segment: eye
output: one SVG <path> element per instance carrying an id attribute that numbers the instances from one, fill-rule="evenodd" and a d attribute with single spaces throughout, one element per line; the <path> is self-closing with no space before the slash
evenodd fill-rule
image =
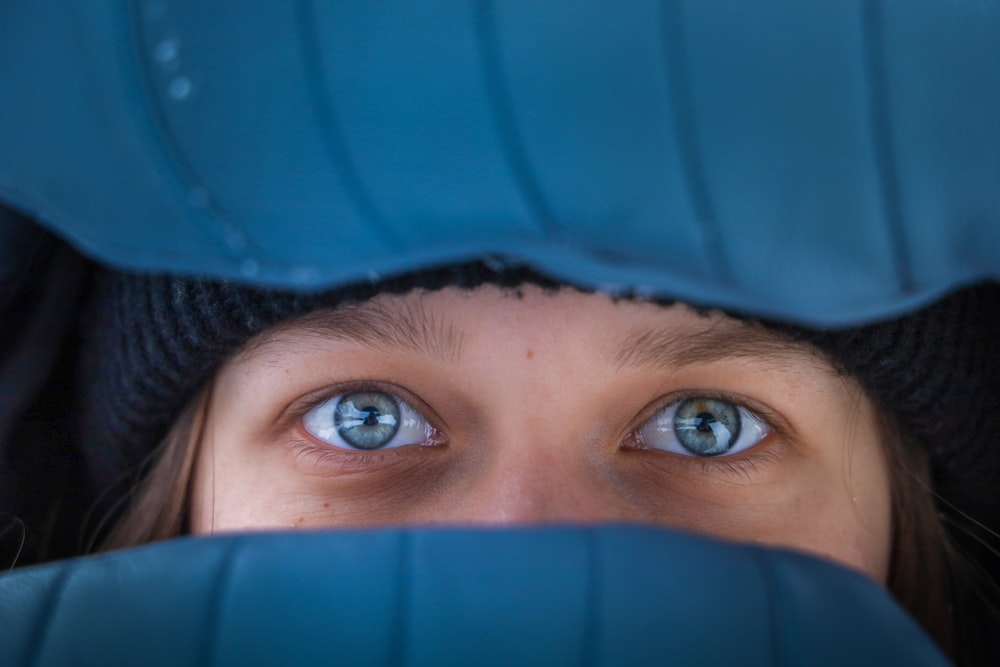
<path id="1" fill-rule="evenodd" d="M 674 403 L 660 410 L 641 427 L 638 434 L 642 445 L 646 448 L 663 450 L 688 456 L 711 457 L 734 454 L 750 448 L 762 441 L 770 432 L 768 425 L 748 409 L 743 406 L 724 400 L 706 397 L 694 397 Z"/>
<path id="2" fill-rule="evenodd" d="M 311 409 L 303 418 L 303 426 L 314 437 L 334 447 L 359 450 L 375 450 L 419 444 L 432 444 L 436 431 L 422 415 L 405 402 L 387 393 L 379 391 L 358 391 L 338 395 Z"/>

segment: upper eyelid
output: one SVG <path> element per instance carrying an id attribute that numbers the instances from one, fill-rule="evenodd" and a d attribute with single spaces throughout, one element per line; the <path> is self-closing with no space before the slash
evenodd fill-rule
<path id="1" fill-rule="evenodd" d="M 426 420 L 437 431 L 444 432 L 443 421 L 434 409 L 413 392 L 393 383 L 379 380 L 353 380 L 333 384 L 298 397 L 285 406 L 275 424 L 275 431 L 284 432 L 300 423 L 306 414 L 311 410 L 339 395 L 362 391 L 372 391 L 384 393 L 406 404 Z"/>
<path id="2" fill-rule="evenodd" d="M 627 432 L 629 437 L 633 436 L 651 419 L 660 412 L 682 401 L 697 398 L 708 398 L 724 401 L 744 408 L 761 421 L 775 434 L 787 440 L 794 440 L 794 432 L 787 420 L 770 407 L 753 398 L 726 391 L 722 391 L 707 389 L 689 389 L 676 391 L 665 395 L 652 402 L 637 415 Z"/>
<path id="3" fill-rule="evenodd" d="M 408 401 L 382 389 L 363 389 L 336 392 L 324 400 L 314 403 L 295 424 L 295 429 L 329 447 L 354 452 L 381 451 L 414 444 L 429 444 L 440 435 L 440 431 L 432 425 L 428 419 Z M 339 409 L 339 404 L 346 398 L 357 396 L 359 394 L 380 394 L 396 403 L 399 420 L 396 429 L 386 442 L 369 449 L 349 442 L 348 437 L 337 429 L 323 433 L 311 427 L 315 426 L 323 430 L 329 429 L 329 424 L 325 423 L 316 424 L 315 417 L 311 418 L 317 410 L 322 410 L 324 419 L 333 417 Z M 415 424 L 422 424 L 416 428 L 423 430 L 423 441 L 414 441 L 403 437 L 403 428 L 413 429 Z M 335 443 L 331 439 L 341 441 Z"/>
<path id="4" fill-rule="evenodd" d="M 286 432 L 300 423 L 305 414 L 322 403 L 342 394 L 358 391 L 380 391 L 406 403 L 430 423 L 435 430 L 446 435 L 449 431 L 446 422 L 434 408 L 414 392 L 394 383 L 375 378 L 369 379 L 357 379 L 334 383 L 300 396 L 290 402 L 283 409 L 275 423 L 274 430 L 276 434 Z M 703 388 L 677 390 L 667 393 L 648 403 L 629 423 L 621 438 L 622 442 L 634 437 L 643 426 L 659 412 L 679 402 L 694 398 L 709 398 L 725 401 L 743 407 L 760 420 L 776 435 L 787 441 L 795 441 L 794 432 L 787 420 L 773 409 L 752 397 L 732 392 Z"/>

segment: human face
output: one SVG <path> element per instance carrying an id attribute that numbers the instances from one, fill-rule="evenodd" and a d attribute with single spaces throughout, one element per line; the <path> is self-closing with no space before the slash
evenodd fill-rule
<path id="1" fill-rule="evenodd" d="M 840 375 L 812 348 L 787 342 L 766 329 L 717 314 L 701 315 L 686 307 L 621 301 L 565 288 L 556 292 L 529 285 L 515 291 L 486 286 L 378 297 L 366 303 L 318 312 L 260 335 L 219 371 L 214 383 L 193 477 L 191 523 L 194 533 L 294 527 L 631 521 L 661 524 L 735 540 L 787 546 L 828 556 L 884 582 L 888 565 L 891 524 L 888 473 L 875 409 L 854 382 Z"/>

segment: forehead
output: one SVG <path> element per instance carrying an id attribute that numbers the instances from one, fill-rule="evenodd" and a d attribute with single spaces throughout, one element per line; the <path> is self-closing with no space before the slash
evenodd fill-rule
<path id="1" fill-rule="evenodd" d="M 831 365 L 816 348 L 791 339 L 756 322 L 732 317 L 717 311 L 697 310 L 684 304 L 666 304 L 612 298 L 604 294 L 582 292 L 572 288 L 551 289 L 530 285 L 510 289 L 487 285 L 473 289 L 449 288 L 432 291 L 415 290 L 403 295 L 381 295 L 361 303 L 347 303 L 333 309 L 318 310 L 282 324 L 256 337 L 241 351 L 240 358 L 277 355 L 297 345 L 329 341 L 348 343 L 389 352 L 417 353 L 453 363 L 478 349 L 500 345 L 550 343 L 590 350 L 586 359 L 614 366 L 679 366 L 739 358 L 811 366 L 819 370 L 832 371 Z"/>

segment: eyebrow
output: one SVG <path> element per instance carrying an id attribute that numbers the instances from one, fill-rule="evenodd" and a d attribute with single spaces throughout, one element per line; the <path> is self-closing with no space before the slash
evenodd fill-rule
<path id="1" fill-rule="evenodd" d="M 793 340 L 760 324 L 726 319 L 717 322 L 707 329 L 696 331 L 665 326 L 655 326 L 642 329 L 627 336 L 612 355 L 612 363 L 620 370 L 627 368 L 674 368 L 739 359 L 751 359 L 781 363 L 804 359 L 820 365 L 829 365 L 822 352 L 808 343 Z"/>
<path id="2" fill-rule="evenodd" d="M 278 325 L 257 339 L 250 341 L 244 350 L 245 354 L 253 354 L 257 351 L 282 341 L 284 334 L 293 331 L 353 343 L 380 350 L 407 350 L 426 355 L 448 362 L 456 361 L 460 357 L 464 343 L 462 332 L 451 322 L 434 315 L 418 300 L 386 301 L 373 300 L 362 303 L 342 304 L 335 308 L 318 310 Z"/>
<path id="3" fill-rule="evenodd" d="M 370 300 L 362 303 L 341 304 L 335 308 L 318 310 L 280 324 L 247 343 L 240 355 L 252 355 L 282 341 L 287 332 L 294 331 L 356 344 L 385 351 L 406 350 L 430 356 L 449 363 L 457 361 L 461 356 L 465 340 L 462 330 L 452 322 L 436 316 L 419 300 L 391 301 Z M 628 368 L 667 369 L 739 359 L 751 359 L 781 364 L 804 360 L 830 368 L 830 363 L 819 349 L 807 343 L 793 340 L 758 323 L 724 318 L 701 330 L 667 325 L 654 325 L 637 330 L 625 337 L 608 359 L 619 371 Z"/>

